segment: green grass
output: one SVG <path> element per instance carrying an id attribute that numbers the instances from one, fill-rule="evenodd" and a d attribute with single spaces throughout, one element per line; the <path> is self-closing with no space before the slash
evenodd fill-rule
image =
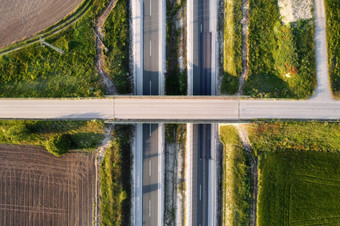
<path id="1" fill-rule="evenodd" d="M 130 27 L 129 22 L 130 12 L 129 8 L 130 2 L 129 0 L 119 0 L 112 11 L 106 21 L 104 25 L 105 31 L 105 36 L 104 43 L 108 50 L 105 54 L 106 56 L 106 67 L 111 78 L 117 89 L 117 92 L 121 94 L 127 94 L 132 92 L 131 82 L 130 75 L 130 56 L 129 52 L 130 48 Z"/>
<path id="2" fill-rule="evenodd" d="M 225 15 L 224 22 L 224 73 L 221 84 L 221 92 L 224 94 L 234 94 L 238 91 L 239 81 L 239 77 L 242 71 L 242 27 L 241 23 L 242 17 L 242 1 L 232 0 L 225 3 L 224 14 Z"/>
<path id="3" fill-rule="evenodd" d="M 167 27 L 166 38 L 166 62 L 165 85 L 165 93 L 168 95 L 186 95 L 187 91 L 187 73 L 185 69 L 183 71 L 179 68 L 179 64 L 178 60 L 179 56 L 179 48 L 182 48 L 180 41 L 181 28 L 176 29 L 177 16 L 186 4 L 186 0 L 175 1 L 171 0 L 167 0 L 166 3 L 167 7 L 166 18 Z"/>
<path id="4" fill-rule="evenodd" d="M 222 182 L 223 186 L 223 195 L 222 224 L 225 225 L 249 225 L 249 216 L 251 204 L 250 172 L 249 160 L 241 143 L 236 130 L 233 126 L 223 126 L 220 130 L 220 138 L 224 148 L 223 159 L 223 178 Z"/>
<path id="5" fill-rule="evenodd" d="M 250 19 L 249 24 L 249 38 L 248 42 L 249 48 L 249 76 L 245 86 L 245 93 L 254 97 L 275 97 L 304 99 L 309 98 L 314 92 L 316 85 L 316 69 L 314 39 L 314 26 L 313 19 L 305 20 L 301 20 L 293 24 L 283 25 L 280 21 L 280 16 L 276 0 L 255 0 L 250 2 L 249 15 Z M 290 78 L 286 77 L 286 74 L 290 74 Z"/>
<path id="6" fill-rule="evenodd" d="M 334 97 L 339 100 L 340 98 L 340 63 L 339 65 L 340 57 L 340 12 L 339 14 L 340 8 L 340 2 L 336 0 L 325 0 L 326 14 L 327 21 L 326 22 L 328 50 L 328 59 L 329 73 L 331 82 L 331 86 L 333 93 Z"/>
<path id="7" fill-rule="evenodd" d="M 49 43 L 65 51 L 63 55 L 48 47 L 41 47 L 40 44 L 34 44 L 12 53 L 0 57 L 0 97 L 76 97 L 81 96 L 85 97 L 92 96 L 103 96 L 103 88 L 100 84 L 99 78 L 95 70 L 94 60 L 95 58 L 95 38 L 93 34 L 94 19 L 104 7 L 107 0 L 93 0 L 92 6 L 82 18 L 64 31 L 46 40 Z"/>
<path id="8" fill-rule="evenodd" d="M 131 127 L 123 125 L 116 125 L 113 135 L 114 139 L 111 147 L 107 149 L 105 156 L 101 165 L 101 225 L 130 225 L 131 193 L 131 187 L 130 183 L 131 177 L 131 166 L 132 162 L 130 138 L 131 136 Z"/>
<path id="9" fill-rule="evenodd" d="M 103 138 L 104 130 L 104 126 L 103 122 L 94 120 L 92 121 L 25 121 L 3 120 L 0 123 L 0 143 L 7 144 L 34 145 L 46 146 L 47 144 L 58 136 L 63 136 L 67 135 L 71 142 L 68 147 L 68 149 L 91 149 L 98 146 Z"/>
<path id="10" fill-rule="evenodd" d="M 294 150 L 299 151 L 306 150 L 304 151 L 310 150 L 328 152 L 340 152 L 340 123 L 320 122 L 315 121 L 309 122 L 300 122 L 288 121 L 286 122 L 278 121 L 273 123 L 261 122 L 252 124 L 249 137 L 255 151 L 266 152 L 271 152 L 283 150 Z"/>
<path id="11" fill-rule="evenodd" d="M 340 157 L 339 153 L 326 153 L 310 151 L 290 151 L 282 149 L 283 151 L 264 154 L 260 156 L 259 172 L 260 170 L 258 205 L 258 225 L 340 225 L 339 213 L 340 209 Z"/>

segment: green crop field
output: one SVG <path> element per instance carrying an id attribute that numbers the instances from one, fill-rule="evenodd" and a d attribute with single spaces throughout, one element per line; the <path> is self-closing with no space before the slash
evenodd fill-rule
<path id="1" fill-rule="evenodd" d="M 259 225 L 340 225 L 340 155 L 337 153 L 326 153 L 310 151 L 292 151 L 284 150 L 280 152 L 264 154 L 260 156 L 259 173 L 258 220 Z"/>
<path id="2" fill-rule="evenodd" d="M 274 97 L 303 99 L 308 98 L 312 95 L 316 86 L 316 69 L 314 39 L 314 23 L 313 19 L 303 20 L 285 25 L 280 21 L 280 16 L 276 0 L 255 0 L 249 2 L 249 37 L 248 41 L 249 49 L 249 73 L 247 81 L 245 85 L 245 94 L 255 97 Z"/>
<path id="3" fill-rule="evenodd" d="M 331 86 L 333 94 L 336 99 L 340 99 L 340 63 L 339 65 L 340 57 L 340 2 L 337 0 L 325 0 L 326 11 L 327 23 L 326 21 L 327 31 L 328 57 L 329 74 L 331 81 Z"/>
<path id="4" fill-rule="evenodd" d="M 249 138 L 253 148 L 259 159 L 259 180 L 258 207 L 258 225 L 340 225 L 340 123 L 336 122 L 323 122 L 311 121 L 307 122 L 281 121 L 275 121 L 273 122 L 259 122 L 251 124 L 249 128 Z"/>

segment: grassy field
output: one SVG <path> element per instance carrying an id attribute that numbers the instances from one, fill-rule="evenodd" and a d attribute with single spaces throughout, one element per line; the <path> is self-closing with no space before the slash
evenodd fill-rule
<path id="1" fill-rule="evenodd" d="M 280 16 L 276 0 L 255 0 L 249 2 L 249 15 L 250 19 L 249 24 L 249 76 L 245 86 L 245 94 L 255 97 L 274 97 L 303 99 L 308 98 L 312 95 L 316 86 L 316 69 L 314 39 L 314 26 L 313 19 L 305 20 L 301 20 L 293 24 L 284 25 L 279 21 Z"/>
<path id="2" fill-rule="evenodd" d="M 103 96 L 103 87 L 101 87 L 98 76 L 95 70 L 94 60 L 95 56 L 95 38 L 93 34 L 94 19 L 104 7 L 107 0 L 93 0 L 91 8 L 80 20 L 64 31 L 45 41 L 65 51 L 63 55 L 48 47 L 43 47 L 39 44 L 35 44 L 12 53 L 0 57 L 0 97 L 54 97 Z"/>
<path id="3" fill-rule="evenodd" d="M 166 0 L 167 9 L 166 16 L 167 29 L 166 34 L 166 62 L 165 85 L 165 93 L 168 95 L 186 95 L 187 91 L 187 74 L 186 70 L 181 71 L 178 60 L 179 56 L 179 48 L 181 48 L 182 43 L 180 43 L 181 28 L 176 28 L 176 23 L 178 23 L 178 13 L 182 10 L 186 3 L 186 0 L 175 1 L 173 0 Z"/>
<path id="4" fill-rule="evenodd" d="M 340 157 L 339 153 L 327 153 L 308 151 L 309 152 L 301 151 L 290 151 L 282 149 L 283 152 L 278 152 L 261 155 L 259 169 L 260 173 L 259 184 L 258 211 L 258 225 L 339 225 L 340 221 L 339 217 L 340 203 Z"/>
<path id="5" fill-rule="evenodd" d="M 130 181 L 131 179 L 131 166 L 132 162 L 130 136 L 131 138 L 131 126 L 120 125 L 115 127 L 113 135 L 114 139 L 111 147 L 107 149 L 106 153 L 101 166 L 101 225 L 130 225 L 131 193 Z"/>
<path id="6" fill-rule="evenodd" d="M 239 84 L 239 77 L 242 71 L 242 27 L 241 23 L 242 15 L 242 1 L 232 0 L 225 2 L 224 15 L 225 15 L 224 22 L 224 73 L 221 84 L 221 92 L 224 94 L 234 94 L 237 92 Z"/>
<path id="7" fill-rule="evenodd" d="M 117 92 L 121 94 L 127 94 L 132 92 L 129 63 L 130 63 L 130 55 L 129 51 L 130 45 L 130 27 L 129 22 L 130 12 L 129 8 L 130 2 L 129 0 L 119 0 L 112 11 L 106 21 L 104 26 L 105 28 L 105 36 L 104 43 L 108 50 L 105 54 L 106 56 L 106 65 L 109 74 L 111 78 L 117 89 Z"/>
<path id="8" fill-rule="evenodd" d="M 25 121 L 3 120 L 0 123 L 0 143 L 5 144 L 13 144 L 32 145 L 47 146 L 49 142 L 53 141 L 59 136 L 67 135 L 69 143 L 67 147 L 70 149 L 91 149 L 98 146 L 103 138 L 104 130 L 104 125 L 102 121 Z M 59 153 L 52 153 L 57 155 Z"/>
<path id="9" fill-rule="evenodd" d="M 270 123 L 265 122 L 253 123 L 250 129 L 249 138 L 255 151 L 266 152 L 273 152 L 283 150 L 287 150 L 306 151 L 310 150 L 328 152 L 335 152 L 340 153 L 340 123 L 320 122 L 313 121 L 311 122 L 300 122 L 288 121 L 286 122 L 278 121 Z"/>
<path id="10" fill-rule="evenodd" d="M 327 29 L 328 56 L 329 73 L 331 81 L 331 86 L 333 93 L 334 97 L 339 100 L 340 98 L 340 63 L 339 65 L 340 57 L 340 12 L 339 14 L 340 8 L 340 2 L 336 0 L 325 0 L 326 14 L 327 19 L 326 23 Z"/>
<path id="11" fill-rule="evenodd" d="M 338 225 L 340 222 L 338 214 L 340 209 L 340 124 L 338 123 L 309 121 L 310 122 L 276 121 L 274 122 L 260 122 L 254 123 L 250 126 L 249 137 L 253 148 L 259 159 L 259 190 L 257 210 L 258 220 L 258 225 Z"/>
<path id="12" fill-rule="evenodd" d="M 242 146 L 235 127 L 231 126 L 224 126 L 220 128 L 220 138 L 224 148 L 223 159 L 223 196 L 222 225 L 249 225 L 249 216 L 251 204 L 250 172 L 249 160 Z"/>

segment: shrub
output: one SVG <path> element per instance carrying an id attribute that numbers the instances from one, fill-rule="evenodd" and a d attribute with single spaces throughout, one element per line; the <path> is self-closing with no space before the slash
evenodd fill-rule
<path id="1" fill-rule="evenodd" d="M 70 134 L 59 134 L 54 136 L 47 141 L 46 145 L 46 149 L 53 154 L 57 156 L 59 156 L 65 153 L 72 148 L 72 139 Z"/>

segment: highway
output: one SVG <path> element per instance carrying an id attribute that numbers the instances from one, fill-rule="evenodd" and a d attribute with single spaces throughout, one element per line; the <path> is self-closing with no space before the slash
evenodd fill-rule
<path id="1" fill-rule="evenodd" d="M 193 126 L 193 148 L 192 191 L 192 203 L 189 205 L 192 211 L 191 221 L 192 225 L 200 225 L 204 226 L 208 225 L 208 189 L 209 173 L 208 164 L 210 156 L 209 156 L 211 145 L 211 125 L 197 124 Z M 194 49 L 196 49 L 197 55 L 194 52 L 193 66 L 194 64 L 193 79 L 193 95 L 212 95 L 211 84 L 211 34 L 209 31 L 209 0 L 194 0 L 194 20 L 198 21 L 194 25 Z"/>
<path id="2" fill-rule="evenodd" d="M 159 142 L 162 138 L 162 134 L 158 134 L 162 129 L 161 125 L 155 124 L 143 124 L 142 137 L 143 135 L 143 181 L 142 179 L 143 186 L 142 190 L 143 194 L 142 200 L 143 204 L 142 225 L 154 226 L 162 224 L 162 215 L 161 200 L 161 174 L 162 172 L 159 166 L 161 158 L 161 143 Z M 161 35 L 162 27 L 161 29 L 162 21 L 160 18 L 161 13 L 160 8 L 162 1 L 156 0 L 144 0 L 143 3 L 143 55 L 143 91 L 142 95 L 149 95 L 156 96 L 162 94 L 160 90 L 162 79 L 160 79 L 162 68 L 162 61 L 160 53 L 161 48 L 160 46 L 162 38 Z M 137 222 L 138 226 L 141 222 Z M 136 89 L 141 89 L 141 87 Z"/>

